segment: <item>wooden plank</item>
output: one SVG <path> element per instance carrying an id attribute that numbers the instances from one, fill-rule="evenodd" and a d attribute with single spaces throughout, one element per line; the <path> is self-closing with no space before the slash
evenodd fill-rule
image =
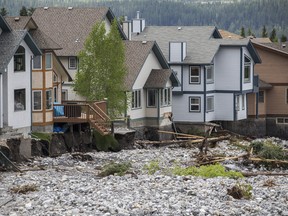
<path id="1" fill-rule="evenodd" d="M 168 134 L 181 135 L 189 137 L 199 138 L 200 139 L 204 139 L 204 137 L 200 136 L 193 135 L 189 134 L 179 133 L 168 131 L 166 131 L 158 130 L 159 133 L 164 133 Z"/>

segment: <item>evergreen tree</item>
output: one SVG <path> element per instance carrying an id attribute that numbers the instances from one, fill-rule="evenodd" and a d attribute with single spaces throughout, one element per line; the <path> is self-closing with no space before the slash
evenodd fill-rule
<path id="1" fill-rule="evenodd" d="M 287 36 L 283 34 L 282 34 L 281 38 L 281 42 L 286 42 L 287 40 Z"/>
<path id="2" fill-rule="evenodd" d="M 248 28 L 247 36 L 252 36 L 253 34 L 251 30 L 251 28 Z"/>
<path id="3" fill-rule="evenodd" d="M 107 97 L 108 101 L 108 105 L 109 115 L 112 117 L 116 117 L 122 114 L 126 108 L 124 88 L 124 79 L 126 74 L 125 63 L 125 56 L 124 45 L 118 30 L 117 20 L 113 20 L 110 31 L 107 35 L 104 22 L 96 24 L 93 28 L 84 45 L 84 49 L 79 53 L 79 70 L 76 74 L 76 77 L 74 87 L 78 94 L 85 97 L 88 100 L 102 100 Z"/>
<path id="4" fill-rule="evenodd" d="M 278 42 L 277 33 L 276 35 L 276 30 L 274 27 L 270 35 L 270 40 L 273 42 Z"/>
<path id="5" fill-rule="evenodd" d="M 22 16 L 28 16 L 28 12 L 25 6 L 22 6 L 22 7 L 19 12 L 19 15 Z"/>
<path id="6" fill-rule="evenodd" d="M 28 16 L 32 16 L 32 15 L 36 8 L 30 7 L 28 10 L 27 14 Z"/>
<path id="7" fill-rule="evenodd" d="M 8 10 L 7 12 L 6 8 L 2 7 L 0 10 L 0 14 L 3 16 L 6 16 L 8 14 Z"/>
<path id="8" fill-rule="evenodd" d="M 241 28 L 240 35 L 245 38 L 246 37 L 245 34 L 245 30 L 243 26 Z"/>
<path id="9" fill-rule="evenodd" d="M 266 29 L 266 28 L 265 24 L 262 29 L 262 33 L 261 37 L 266 38 L 268 37 L 268 33 Z"/>

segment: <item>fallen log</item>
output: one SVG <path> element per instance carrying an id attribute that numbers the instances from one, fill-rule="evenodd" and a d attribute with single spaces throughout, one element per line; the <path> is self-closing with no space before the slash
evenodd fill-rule
<path id="1" fill-rule="evenodd" d="M 210 142 L 216 142 L 228 139 L 230 138 L 230 135 L 226 135 L 226 136 L 217 137 L 213 138 L 208 138 L 207 141 Z M 191 140 L 188 142 L 192 144 L 195 143 L 199 143 L 203 141 L 205 139 L 203 138 L 204 139 Z"/>
<path id="2" fill-rule="evenodd" d="M 256 158 L 249 158 L 249 160 L 257 162 L 266 162 L 277 163 L 288 164 L 288 160 L 282 160 L 270 159 Z"/>
<path id="3" fill-rule="evenodd" d="M 192 134 L 179 133 L 175 132 L 167 131 L 158 130 L 159 133 L 173 134 L 174 135 L 179 136 L 183 135 L 182 136 L 194 138 L 203 139 L 205 138 L 201 136 L 191 135 Z"/>
<path id="4" fill-rule="evenodd" d="M 251 173 L 245 172 L 241 172 L 242 175 L 246 177 L 258 176 L 259 175 L 274 176 L 288 176 L 288 173 L 280 173 L 264 172 Z"/>
<path id="5" fill-rule="evenodd" d="M 8 168 L 10 164 L 10 167 L 11 165 L 13 171 L 17 171 L 22 172 L 22 170 L 17 167 L 14 163 L 7 158 L 5 154 L 0 151 L 0 163 L 1 161 L 5 168 Z"/>

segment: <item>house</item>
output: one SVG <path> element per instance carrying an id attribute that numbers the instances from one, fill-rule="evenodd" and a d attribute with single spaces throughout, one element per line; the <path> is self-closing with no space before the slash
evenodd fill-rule
<path id="1" fill-rule="evenodd" d="M 35 42 L 42 51 L 42 55 L 33 57 L 32 64 L 32 130 L 35 131 L 49 132 L 53 131 L 53 111 L 54 103 L 61 103 L 62 101 L 61 97 L 62 91 L 62 82 L 66 82 L 72 80 L 71 77 L 56 55 L 55 50 L 63 49 L 42 31 L 38 27 L 32 17 L 26 16 L 19 16 L 17 17 L 4 17 L 13 30 L 27 30 L 30 34 Z"/>
<path id="2" fill-rule="evenodd" d="M 217 28 L 212 26 L 147 26 L 143 28 L 143 21 L 141 28 L 132 27 L 141 31 L 132 33 L 132 40 L 140 41 L 147 40 L 155 40 L 159 45 L 171 69 L 176 72 L 177 76 L 180 81 L 181 85 L 173 89 L 173 116 L 175 121 L 181 123 L 203 123 L 213 121 L 235 121 L 247 118 L 247 95 L 254 92 L 254 65 L 261 62 L 259 57 L 251 42 L 247 39 L 235 40 L 227 39 L 223 39 Z"/>
<path id="3" fill-rule="evenodd" d="M 32 111 L 31 90 L 32 70 L 31 66 L 33 57 L 42 55 L 41 51 L 36 44 L 27 30 L 12 30 L 4 18 L 0 14 L 0 128 L 2 129 L 9 128 L 14 131 L 20 132 L 26 137 L 31 130 L 32 122 Z"/>
<path id="4" fill-rule="evenodd" d="M 127 69 L 127 73 L 125 81 L 125 85 L 127 92 L 127 99 L 129 106 L 125 116 L 128 116 L 130 120 L 130 126 L 135 128 L 140 127 L 153 127 L 158 129 L 161 128 L 171 127 L 171 123 L 170 119 L 172 110 L 172 88 L 178 86 L 179 82 L 175 74 L 172 72 L 159 47 L 155 41 L 124 41 L 125 45 L 125 61 Z"/>
<path id="5" fill-rule="evenodd" d="M 105 23 L 106 30 L 109 31 L 112 21 L 115 17 L 111 10 L 107 7 L 87 8 L 76 8 L 70 7 L 66 8 L 56 7 L 46 7 L 42 8 L 37 8 L 32 15 L 33 20 L 36 22 L 39 29 L 59 45 L 62 49 L 53 50 L 72 78 L 72 80 L 64 81 L 62 86 L 63 90 L 62 95 L 63 100 L 82 100 L 83 98 L 77 95 L 73 90 L 73 81 L 78 68 L 78 61 L 77 56 L 84 46 L 84 43 L 94 25 L 99 22 L 104 21 Z M 123 39 L 127 39 L 120 26 L 118 27 Z"/>
<path id="6" fill-rule="evenodd" d="M 266 135 L 279 137 L 287 139 L 288 137 L 287 131 L 288 127 L 288 49 L 285 43 L 275 43 L 264 41 L 261 39 L 256 38 L 251 40 L 255 48 L 259 54 L 262 60 L 262 64 L 255 66 L 255 72 L 261 81 L 259 85 L 259 93 L 255 94 L 249 96 L 248 105 L 248 113 L 250 117 L 255 117 L 266 120 Z"/>

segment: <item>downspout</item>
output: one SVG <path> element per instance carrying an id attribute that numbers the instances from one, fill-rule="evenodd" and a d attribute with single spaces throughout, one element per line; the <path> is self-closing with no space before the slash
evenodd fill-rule
<path id="1" fill-rule="evenodd" d="M 204 87 L 204 110 L 203 111 L 204 117 L 203 120 L 204 118 L 204 123 L 206 123 L 206 94 L 207 96 L 206 89 L 206 68 L 204 65 L 204 83 L 203 81 Z"/>
<path id="2" fill-rule="evenodd" d="M 256 119 L 260 118 L 259 117 L 259 106 L 258 108 L 259 104 L 259 90 L 256 94 Z"/>
<path id="3" fill-rule="evenodd" d="M 159 127 L 160 119 L 160 98 L 161 100 L 160 93 L 160 89 L 158 89 L 158 95 L 157 93 L 158 97 L 157 95 L 158 98 L 157 103 L 158 101 L 157 109 L 157 113 L 158 125 Z"/>
<path id="4" fill-rule="evenodd" d="M 0 128 L 3 128 L 3 80 L 2 82 L 3 78 L 2 79 L 3 75 L 1 73 L 0 75 Z"/>
<path id="5" fill-rule="evenodd" d="M 30 61 L 30 100 L 31 106 L 30 106 L 31 108 L 30 115 L 31 113 L 30 118 L 31 118 L 30 121 L 31 119 L 30 133 L 32 132 L 33 118 L 33 98 L 32 83 L 32 62 L 33 56 L 31 56 Z"/>

